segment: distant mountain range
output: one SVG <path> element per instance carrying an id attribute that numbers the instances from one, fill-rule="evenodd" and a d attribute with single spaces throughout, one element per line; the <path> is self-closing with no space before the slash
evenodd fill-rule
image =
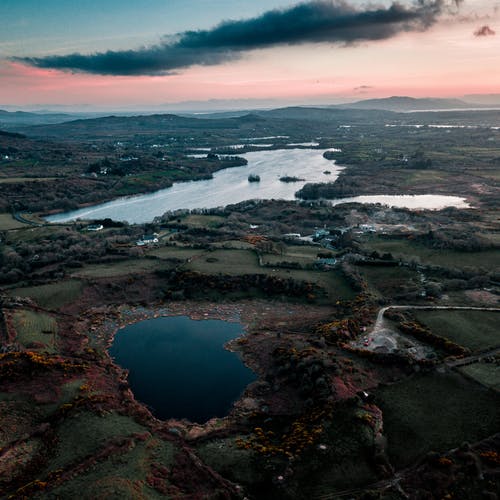
<path id="1" fill-rule="evenodd" d="M 47 125 L 56 124 L 81 119 L 89 119 L 99 117 L 109 116 L 111 113 L 83 112 L 72 112 L 64 113 L 47 110 L 39 111 L 24 111 L 20 110 L 14 111 L 6 110 L 0 108 L 0 128 L 6 129 L 24 126 Z M 129 113 L 123 116 L 129 116 L 134 113 Z"/>
<path id="2" fill-rule="evenodd" d="M 393 96 L 388 98 L 372 99 L 364 100 L 335 106 L 336 108 L 351 109 L 373 109 L 400 112 L 436 110 L 466 109 L 482 107 L 476 103 L 469 103 L 459 99 L 439 98 L 415 98 L 404 96 Z"/>
<path id="3" fill-rule="evenodd" d="M 77 118 L 77 115 L 58 113 L 36 113 L 21 111 L 14 111 L 12 112 L 0 109 L 0 128 L 10 128 L 14 126 L 26 126 L 44 124 L 55 124 L 60 123 Z"/>
<path id="4" fill-rule="evenodd" d="M 38 135 L 66 137 L 73 134 L 79 137 L 125 135 L 131 134 L 133 130 L 145 133 L 155 133 L 161 131 L 185 129 L 202 129 L 219 130 L 234 127 L 246 128 L 250 122 L 254 124 L 260 120 L 278 120 L 287 119 L 303 121 L 315 121 L 341 125 L 345 124 L 410 123 L 434 123 L 444 119 L 444 123 L 497 124 L 498 111 L 488 111 L 496 107 L 470 103 L 457 99 L 427 98 L 415 98 L 403 96 L 395 96 L 381 99 L 371 99 L 345 104 L 317 106 L 295 106 L 266 110 L 216 112 L 200 115 L 196 114 L 138 113 L 111 115 L 105 115 L 94 113 L 50 113 L 0 110 L 0 129 L 20 132 L 31 136 Z"/>
<path id="5" fill-rule="evenodd" d="M 156 114 L 154 115 L 112 116 L 65 121 L 64 123 L 51 123 L 14 127 L 10 129 L 22 132 L 30 136 L 45 137 L 74 138 L 83 139 L 101 137 L 111 138 L 121 137 L 121 138 L 134 136 L 138 134 L 161 134 L 166 135 L 176 133 L 189 135 L 191 131 L 207 130 L 216 131 L 227 131 L 250 128 L 250 130 L 265 119 L 255 114 L 249 114 L 232 118 L 199 119 L 193 116 L 184 116 L 169 114 Z"/>
<path id="6" fill-rule="evenodd" d="M 330 105 L 311 105 L 280 107 L 266 111 L 271 113 L 275 111 L 280 112 L 285 109 L 289 111 L 305 109 L 355 110 L 389 111 L 402 113 L 414 111 L 440 111 L 478 109 L 495 107 L 494 104 L 481 103 L 477 102 L 468 102 L 459 99 L 443 98 L 415 98 L 404 96 L 395 96 L 387 98 L 371 99 L 363 100 L 349 103 Z M 230 111 L 224 112 L 208 113 L 201 115 L 189 115 L 201 118 L 223 118 L 239 116 L 250 113 L 264 113 L 266 110 L 244 110 L 240 111 Z M 500 101 L 496 106 L 500 109 Z"/>
<path id="7" fill-rule="evenodd" d="M 464 96 L 464 100 L 469 103 L 482 105 L 487 106 L 496 107 L 500 107 L 500 92 L 495 94 L 470 94 Z"/>
<path id="8" fill-rule="evenodd" d="M 469 94 L 460 99 L 448 98 L 417 98 L 406 96 L 394 96 L 385 98 L 369 99 L 352 102 L 336 99 L 336 103 L 321 102 L 319 98 L 301 103 L 297 102 L 288 102 L 278 99 L 270 99 L 266 100 L 258 99 L 219 99 L 203 101 L 190 101 L 175 103 L 161 103 L 156 106 L 148 105 L 143 107 L 108 109 L 93 109 L 89 106 L 80 109 L 70 106 L 45 106 L 17 108 L 11 105 L 0 105 L 0 120 L 32 121 L 40 121 L 43 116 L 45 120 L 59 120 L 83 118 L 93 118 L 113 115 L 118 116 L 130 116 L 174 113 L 180 115 L 189 115 L 204 118 L 208 116 L 220 117 L 239 116 L 253 112 L 292 107 L 360 109 L 372 109 L 403 112 L 429 110 L 464 109 L 487 107 L 500 107 L 500 94 Z"/>

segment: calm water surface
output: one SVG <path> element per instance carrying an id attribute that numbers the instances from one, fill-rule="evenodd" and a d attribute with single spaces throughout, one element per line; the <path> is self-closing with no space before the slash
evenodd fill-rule
<path id="1" fill-rule="evenodd" d="M 359 203 L 372 204 L 378 203 L 389 206 L 400 208 L 404 208 L 416 210 L 417 209 L 440 210 L 448 207 L 463 208 L 469 208 L 470 206 L 463 198 L 454 196 L 442 195 L 432 195 L 368 195 L 345 198 L 329 201 L 334 205 L 353 202 Z"/>
<path id="2" fill-rule="evenodd" d="M 323 158 L 324 150 L 302 148 L 251 152 L 239 155 L 249 160 L 247 166 L 230 168 L 218 171 L 210 180 L 176 183 L 172 187 L 149 194 L 122 198 L 109 202 L 47 217 L 49 222 L 64 222 L 77 219 L 98 219 L 107 218 L 134 223 L 142 223 L 149 222 L 168 211 L 180 209 L 195 209 L 220 207 L 252 199 L 277 199 L 294 200 L 296 192 L 308 183 L 334 182 L 342 169 L 333 161 Z M 418 196 L 401 195 L 397 196 L 362 196 L 331 201 L 333 205 L 348 202 L 369 203 L 378 203 L 405 208 L 441 209 L 450 206 L 461 208 L 468 207 L 463 198 L 430 194 Z M 279 179 L 284 176 L 294 176 L 305 180 L 292 183 L 283 183 Z M 261 182 L 248 182 L 249 174 L 260 175 Z M 331 172 L 328 176 L 325 171 Z"/>
<path id="3" fill-rule="evenodd" d="M 170 188 L 164 189 L 151 194 L 122 198 L 106 203 L 48 217 L 49 222 L 64 222 L 78 218 L 91 219 L 109 218 L 136 223 L 148 222 L 167 211 L 181 209 L 212 208 L 237 203 L 251 199 L 280 199 L 293 200 L 295 193 L 307 182 L 334 182 L 342 168 L 322 157 L 325 150 L 295 149 L 281 150 L 259 151 L 238 155 L 248 160 L 247 166 L 224 169 L 214 173 L 213 179 L 193 182 L 176 183 Z M 289 183 L 280 182 L 279 178 L 287 175 L 305 179 L 304 181 Z M 260 175 L 261 182 L 248 183 L 248 174 Z M 331 175 L 324 175 L 325 170 L 331 171 Z"/>
<path id="4" fill-rule="evenodd" d="M 240 324 L 214 320 L 196 321 L 184 316 L 158 318 L 144 321 L 127 326 L 117 332 L 109 353 L 121 367 L 129 370 L 129 384 L 136 399 L 149 406 L 154 415 L 161 419 L 184 418 L 194 422 L 202 423 L 213 417 L 224 417 L 248 384 L 255 380 L 255 374 L 243 364 L 238 355 L 223 348 L 224 344 L 242 334 L 243 330 Z"/>

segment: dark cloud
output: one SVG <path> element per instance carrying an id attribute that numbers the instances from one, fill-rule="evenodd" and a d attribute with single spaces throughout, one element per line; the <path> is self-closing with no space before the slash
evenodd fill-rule
<path id="1" fill-rule="evenodd" d="M 485 25 L 476 30 L 474 33 L 474 36 L 478 37 L 493 36 L 497 33 L 490 27 L 491 26 Z"/>
<path id="2" fill-rule="evenodd" d="M 339 45 L 386 39 L 406 31 L 422 31 L 437 23 L 441 14 L 450 11 L 452 6 L 458 7 L 462 0 L 414 0 L 408 6 L 396 1 L 387 7 L 369 5 L 361 8 L 350 4 L 345 0 L 320 0 L 299 4 L 291 8 L 269 11 L 258 17 L 246 20 L 224 22 L 210 30 L 188 31 L 165 38 L 157 45 L 125 51 L 113 51 L 84 55 L 78 53 L 62 56 L 23 58 L 17 60 L 37 67 L 109 75 L 153 75 L 166 74 L 194 65 L 213 65 L 237 59 L 246 51 L 282 45 L 292 45 L 306 43 L 331 43 Z"/>

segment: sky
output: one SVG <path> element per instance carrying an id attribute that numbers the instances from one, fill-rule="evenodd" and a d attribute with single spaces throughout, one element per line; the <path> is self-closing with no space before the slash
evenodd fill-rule
<path id="1" fill-rule="evenodd" d="M 468 94 L 500 94 L 500 0 L 320 0 L 299 2 L 279 0 L 0 0 L 0 106 L 45 107 L 69 106 L 78 109 L 124 109 L 175 106 L 217 108 L 269 106 L 278 103 L 324 104 L 394 95 L 458 97 Z"/>

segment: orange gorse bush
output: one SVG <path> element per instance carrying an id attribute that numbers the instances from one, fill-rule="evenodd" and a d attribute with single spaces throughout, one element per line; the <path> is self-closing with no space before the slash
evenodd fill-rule
<path id="1" fill-rule="evenodd" d="M 241 439 L 236 440 L 236 445 L 242 449 L 253 450 L 263 455 L 273 456 L 280 455 L 290 458 L 301 455 L 306 449 L 314 444 L 322 434 L 324 430 L 322 422 L 330 413 L 330 409 L 317 409 L 308 414 L 299 418 L 292 423 L 289 431 L 278 437 L 272 430 L 266 431 L 261 427 L 254 428 L 254 435 L 247 440 Z"/>
<path id="2" fill-rule="evenodd" d="M 482 452 L 478 455 L 487 462 L 494 465 L 500 465 L 500 455 L 498 452 L 494 451 L 485 451 L 487 452 Z"/>

